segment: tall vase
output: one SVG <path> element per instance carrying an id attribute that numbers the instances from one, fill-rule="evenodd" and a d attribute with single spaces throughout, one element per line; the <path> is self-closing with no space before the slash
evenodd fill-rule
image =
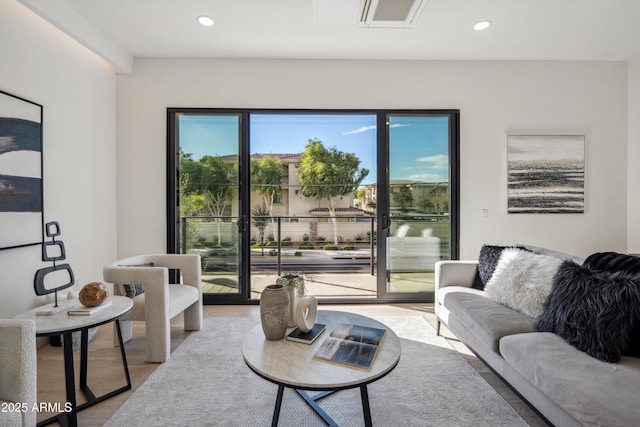
<path id="1" fill-rule="evenodd" d="M 288 289 L 289 299 L 288 323 L 288 327 L 296 327 L 296 309 L 298 300 L 297 291 L 295 288 L 293 288 L 289 290 Z"/>
<path id="2" fill-rule="evenodd" d="M 289 307 L 288 323 L 288 327 L 296 327 L 296 310 L 297 302 L 304 292 L 304 278 L 301 276 L 289 277 L 283 276 L 276 279 L 276 284 L 283 284 L 288 291 L 290 304 Z M 299 290 L 303 290 L 302 292 Z"/>
<path id="3" fill-rule="evenodd" d="M 261 296 L 260 303 L 260 309 L 261 323 L 265 337 L 269 340 L 279 340 L 284 338 L 288 324 L 289 308 L 289 294 L 283 285 L 276 284 L 274 285 L 268 285 L 264 290 Z"/>

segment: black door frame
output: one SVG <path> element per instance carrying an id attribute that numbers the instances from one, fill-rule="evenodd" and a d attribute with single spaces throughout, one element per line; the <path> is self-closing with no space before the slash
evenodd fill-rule
<path id="1" fill-rule="evenodd" d="M 176 118 L 178 113 L 197 114 L 236 114 L 240 120 L 240 137 L 238 150 L 239 178 L 239 229 L 238 276 L 240 291 L 234 294 L 204 294 L 204 304 L 258 304 L 260 301 L 250 299 L 251 280 L 250 251 L 250 237 L 245 228 L 249 221 L 250 203 L 250 191 L 243 191 L 250 184 L 250 173 L 248 165 L 250 152 L 250 114 L 309 114 L 313 115 L 332 114 L 352 114 L 375 115 L 377 126 L 376 140 L 377 148 L 377 235 L 386 237 L 389 210 L 388 201 L 388 163 L 389 153 L 387 116 L 392 115 L 447 115 L 449 119 L 449 178 L 450 198 L 449 202 L 450 222 L 450 259 L 459 259 L 460 191 L 459 167 L 460 157 L 460 111 L 456 109 L 287 109 L 201 108 L 172 108 L 167 108 L 167 173 L 166 177 L 167 199 L 166 213 L 167 219 L 167 253 L 179 253 L 179 196 L 177 190 L 179 155 L 179 139 L 176 133 Z M 386 245 L 378 240 L 377 249 L 378 294 L 376 299 L 348 298 L 333 298 L 323 301 L 334 304 L 349 303 L 433 302 L 434 296 L 432 292 L 420 293 L 385 293 L 381 297 L 380 292 L 383 280 L 386 286 L 386 272 Z"/>

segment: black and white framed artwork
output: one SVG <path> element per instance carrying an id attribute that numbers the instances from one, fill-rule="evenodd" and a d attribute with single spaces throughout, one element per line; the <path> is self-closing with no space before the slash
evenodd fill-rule
<path id="1" fill-rule="evenodd" d="M 507 213 L 512 214 L 532 214 L 584 213 L 585 179 L 585 135 L 507 135 Z"/>
<path id="2" fill-rule="evenodd" d="M 42 128 L 43 106 L 0 90 L 0 250 L 38 244 L 42 243 L 43 218 L 42 145 Z"/>

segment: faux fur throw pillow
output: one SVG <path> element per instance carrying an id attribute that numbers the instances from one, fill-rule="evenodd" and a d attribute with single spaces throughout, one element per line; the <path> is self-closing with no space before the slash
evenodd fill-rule
<path id="1" fill-rule="evenodd" d="M 562 260 L 551 256 L 536 254 L 522 249 L 508 248 L 503 250 L 495 269 L 485 288 L 487 297 L 497 302 L 534 318 L 539 317 L 543 310 L 544 303 L 551 290 L 553 278 L 562 262 Z"/>
<path id="2" fill-rule="evenodd" d="M 554 279 L 554 283 L 543 313 L 538 320 L 537 326 L 540 331 L 554 332 L 572 345 L 594 357 L 607 362 L 617 362 L 623 355 L 638 356 L 637 344 L 640 339 L 640 276 L 622 272 L 594 271 L 566 260 L 560 267 Z"/>
<path id="3" fill-rule="evenodd" d="M 640 274 L 640 258 L 630 255 L 613 252 L 599 252 L 591 255 L 583 262 L 582 266 L 594 271 L 622 272 L 632 274 Z"/>
<path id="4" fill-rule="evenodd" d="M 474 279 L 474 283 L 472 284 L 472 288 L 483 290 L 493 274 L 503 250 L 509 248 L 516 248 L 524 250 L 528 250 L 521 246 L 508 246 L 490 245 L 486 244 L 482 246 L 479 254 L 478 263 L 478 267 Z"/>

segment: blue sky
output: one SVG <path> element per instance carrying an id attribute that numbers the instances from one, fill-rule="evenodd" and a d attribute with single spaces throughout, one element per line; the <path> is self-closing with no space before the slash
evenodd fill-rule
<path id="1" fill-rule="evenodd" d="M 374 183 L 376 178 L 376 116 L 371 114 L 326 115 L 316 114 L 285 115 L 281 114 L 251 114 L 250 130 L 251 153 L 269 154 L 302 153 L 309 139 L 320 139 L 327 148 L 335 146 L 340 151 L 355 153 L 361 161 L 360 167 L 369 169 L 369 174 L 363 184 Z M 390 179 L 435 182 L 448 181 L 448 119 L 444 117 L 392 116 L 390 123 Z M 238 122 L 236 116 L 187 115 L 180 118 L 180 143 L 184 152 L 192 154 L 196 161 L 204 155 L 224 155 L 237 154 Z"/>

